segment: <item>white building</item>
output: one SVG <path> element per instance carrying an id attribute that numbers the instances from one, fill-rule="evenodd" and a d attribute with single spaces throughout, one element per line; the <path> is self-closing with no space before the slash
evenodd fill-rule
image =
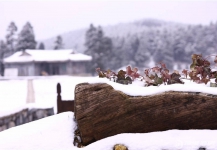
<path id="1" fill-rule="evenodd" d="M 26 49 L 28 50 L 17 52 L 10 56 L 4 59 L 3 61 L 6 73 L 8 69 L 9 70 L 13 70 L 14 73 L 16 69 L 17 71 L 17 75 L 20 76 L 29 76 L 50 75 L 71 75 L 86 74 L 87 72 L 87 67 L 86 69 L 87 63 L 89 63 L 92 59 L 92 57 L 84 54 L 78 53 L 72 50 L 30 50 Z"/>

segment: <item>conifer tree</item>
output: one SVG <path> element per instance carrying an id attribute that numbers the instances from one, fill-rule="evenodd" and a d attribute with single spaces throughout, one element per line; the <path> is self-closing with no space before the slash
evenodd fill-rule
<path id="1" fill-rule="evenodd" d="M 6 51 L 7 51 L 7 45 L 3 42 L 5 41 L 0 41 L 0 75 L 3 75 L 4 71 L 3 59 L 4 59 Z"/>
<path id="2" fill-rule="evenodd" d="M 58 38 L 56 39 L 54 48 L 55 50 L 62 49 L 64 48 L 63 41 L 62 37 L 60 35 L 56 37 Z"/>
<path id="3" fill-rule="evenodd" d="M 23 28 L 18 36 L 17 44 L 16 49 L 16 51 L 20 51 L 28 49 L 35 49 L 36 47 L 35 34 L 34 36 L 33 28 L 29 22 L 27 22 L 25 26 Z"/>
<path id="4" fill-rule="evenodd" d="M 38 49 L 43 50 L 45 49 L 44 43 L 42 42 L 41 42 L 38 48 Z"/>
<path id="5" fill-rule="evenodd" d="M 87 30 L 85 38 L 85 45 L 87 49 L 86 49 L 85 53 L 92 56 L 92 63 L 90 67 L 88 67 L 90 70 L 90 72 L 95 72 L 95 68 L 97 68 L 106 69 L 108 60 L 110 59 L 112 47 L 112 40 L 108 37 L 104 36 L 104 33 L 101 27 L 96 28 L 91 24 L 89 29 Z"/>
<path id="6" fill-rule="evenodd" d="M 14 22 L 11 22 L 9 26 L 8 27 L 6 37 L 6 42 L 8 51 L 6 52 L 8 56 L 9 55 L 13 54 L 15 50 L 14 47 L 16 39 L 15 35 L 16 36 L 15 32 L 16 33 L 18 29 L 17 28 L 17 27 Z"/>

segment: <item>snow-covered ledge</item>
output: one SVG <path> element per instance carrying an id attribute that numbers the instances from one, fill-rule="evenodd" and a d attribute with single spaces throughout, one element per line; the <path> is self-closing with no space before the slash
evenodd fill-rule
<path id="1" fill-rule="evenodd" d="M 87 82 L 91 84 L 100 83 L 106 83 L 110 85 L 116 90 L 121 91 L 126 94 L 130 96 L 145 96 L 157 94 L 169 91 L 191 92 L 197 92 L 215 95 L 217 95 L 217 89 L 212 87 L 210 87 L 210 83 L 209 81 L 206 85 L 204 84 L 198 84 L 192 81 L 185 79 L 181 80 L 184 81 L 184 84 L 179 84 L 165 85 L 163 84 L 159 86 L 154 86 L 144 87 L 145 83 L 142 81 L 136 80 L 131 84 L 125 85 L 110 81 L 108 79 L 104 78 L 99 78 L 97 77 L 90 80 Z M 210 81 L 214 83 L 214 79 L 210 79 L 212 80 Z"/>

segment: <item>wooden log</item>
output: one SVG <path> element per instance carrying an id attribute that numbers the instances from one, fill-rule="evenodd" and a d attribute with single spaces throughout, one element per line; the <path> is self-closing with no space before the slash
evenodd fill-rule
<path id="1" fill-rule="evenodd" d="M 113 87 L 105 83 L 91 84 L 84 83 L 76 85 L 75 89 L 75 116 L 79 130 L 80 130 L 82 142 L 86 145 L 98 140 L 121 133 L 144 133 L 156 131 L 163 131 L 171 129 L 217 129 L 217 96 L 213 95 L 196 92 L 177 92 L 171 91 L 149 96 L 139 96 L 137 97 L 129 96 L 119 91 L 114 90 Z"/>

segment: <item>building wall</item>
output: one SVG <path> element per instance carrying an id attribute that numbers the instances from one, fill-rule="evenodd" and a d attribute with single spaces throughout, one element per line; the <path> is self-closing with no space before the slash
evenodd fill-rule
<path id="1" fill-rule="evenodd" d="M 87 70 L 86 65 L 88 62 L 73 62 L 70 61 L 66 62 L 56 62 L 52 63 L 42 62 L 33 63 L 35 62 L 29 63 L 21 63 L 5 64 L 5 69 L 8 68 L 17 68 L 18 70 L 18 76 L 31 76 L 50 75 L 76 75 L 87 74 Z"/>
<path id="2" fill-rule="evenodd" d="M 68 61 L 66 65 L 66 71 L 68 75 L 72 75 L 72 62 L 70 61 Z"/>
<path id="3" fill-rule="evenodd" d="M 41 75 L 40 68 L 39 64 L 37 63 L 35 63 L 34 66 L 35 70 L 35 74 L 34 72 L 35 76 L 40 76 Z"/>
<path id="4" fill-rule="evenodd" d="M 58 64 L 59 68 L 59 74 L 62 75 L 67 75 L 68 74 L 67 71 L 67 62 L 63 62 L 65 63 L 60 63 Z"/>
<path id="5" fill-rule="evenodd" d="M 65 62 L 58 62 L 60 63 L 56 62 L 52 63 L 44 62 L 39 62 L 41 63 L 36 63 L 35 66 L 35 74 L 38 75 L 42 75 L 43 73 L 47 73 L 47 75 L 66 75 L 68 74 L 66 69 L 67 67 L 67 63 Z"/>
<path id="6" fill-rule="evenodd" d="M 86 64 L 89 62 L 70 62 L 70 60 L 67 64 L 67 69 L 66 70 L 69 75 L 76 75 L 87 74 Z"/>
<path id="7" fill-rule="evenodd" d="M 17 68 L 18 70 L 18 76 L 34 76 L 35 74 L 35 70 L 34 63 L 13 63 L 11 64 L 5 64 L 5 69 L 10 68 Z"/>

